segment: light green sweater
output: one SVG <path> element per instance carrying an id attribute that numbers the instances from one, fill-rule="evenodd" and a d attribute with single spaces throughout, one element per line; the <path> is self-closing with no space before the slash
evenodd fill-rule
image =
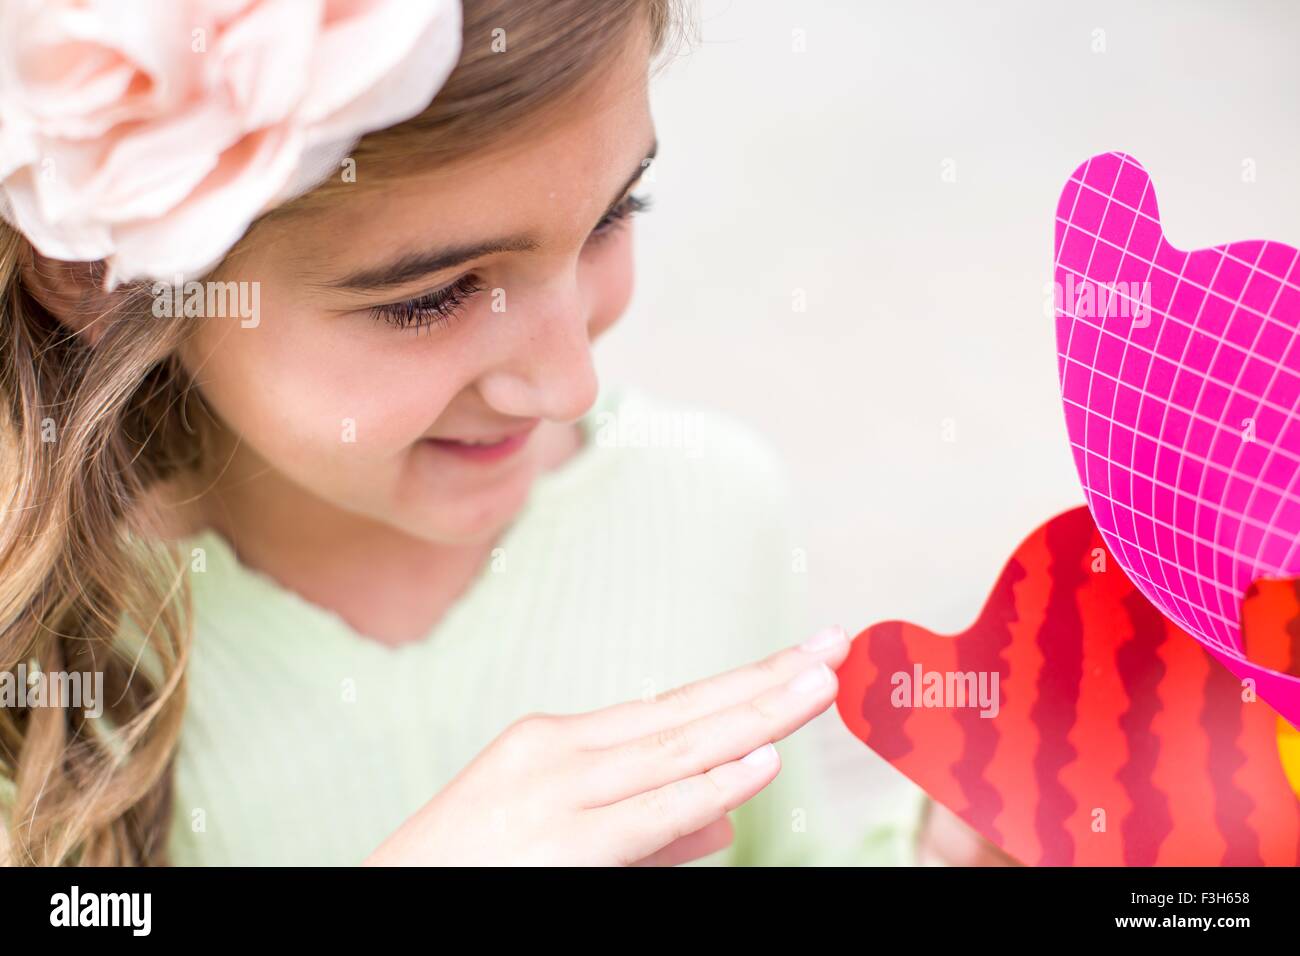
<path id="1" fill-rule="evenodd" d="M 425 639 L 393 649 L 363 638 L 338 617 L 240 564 L 227 542 L 211 531 L 190 540 L 200 570 L 192 573 L 196 625 L 188 706 L 176 768 L 176 811 L 169 850 L 174 864 L 356 864 L 445 784 L 512 721 L 528 712 L 582 712 L 654 693 L 733 667 L 808 636 L 802 579 L 789 528 L 786 481 L 773 453 L 753 432 L 715 414 L 663 405 L 636 393 L 607 391 L 582 424 L 587 444 L 557 471 L 546 474 L 470 589 Z M 745 864 L 846 862 L 891 864 L 911 862 L 911 816 L 868 833 L 838 833 L 805 730 L 777 745 L 785 765 L 773 785 L 734 813 L 736 842 L 706 862 Z"/>

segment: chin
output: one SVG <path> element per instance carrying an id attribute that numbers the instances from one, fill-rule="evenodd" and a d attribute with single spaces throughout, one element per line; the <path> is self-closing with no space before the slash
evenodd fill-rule
<path id="1" fill-rule="evenodd" d="M 392 523 L 397 529 L 432 542 L 450 545 L 468 545 L 485 543 L 498 537 L 505 531 L 525 506 L 532 483 L 528 481 L 509 488 L 493 489 L 491 493 L 475 494 L 465 499 L 452 502 L 441 500 L 413 513 L 400 514 Z"/>
<path id="2" fill-rule="evenodd" d="M 530 447 L 522 454 L 501 462 L 484 464 L 460 462 L 417 445 L 408 473 L 404 474 L 403 491 L 389 512 L 391 525 L 404 533 L 435 543 L 454 545 L 480 544 L 498 536 L 510 525 L 524 507 L 539 472 L 539 462 Z"/>

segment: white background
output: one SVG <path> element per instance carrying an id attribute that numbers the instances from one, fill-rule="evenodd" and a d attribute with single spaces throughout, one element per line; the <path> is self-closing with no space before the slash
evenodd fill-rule
<path id="1" fill-rule="evenodd" d="M 630 313 L 598 350 L 602 377 L 727 411 L 761 429 L 781 451 L 797 486 L 816 621 L 841 622 L 853 633 L 878 619 L 905 618 L 940 631 L 960 631 L 974 618 L 1005 559 L 1024 536 L 1046 518 L 1082 502 L 1060 412 L 1052 322 L 1045 311 L 1056 201 L 1069 172 L 1093 154 L 1119 148 L 1137 158 L 1153 176 L 1166 234 L 1181 249 L 1260 237 L 1300 244 L 1300 4 L 1285 2 L 915 2 L 702 0 L 702 41 L 656 79 L 653 100 L 661 150 L 648 192 L 656 209 L 638 221 L 638 290 Z M 904 782 L 844 732 L 833 712 L 816 723 L 845 814 L 875 814 Z M 806 291 L 807 312 L 791 308 L 796 288 Z"/>

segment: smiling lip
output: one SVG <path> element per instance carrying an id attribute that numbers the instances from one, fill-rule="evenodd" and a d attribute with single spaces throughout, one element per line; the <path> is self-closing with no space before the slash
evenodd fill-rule
<path id="1" fill-rule="evenodd" d="M 487 463 L 505 459 L 524 447 L 529 436 L 538 423 L 535 422 L 525 428 L 504 436 L 467 439 L 433 438 L 425 439 L 432 447 L 467 461 Z"/>

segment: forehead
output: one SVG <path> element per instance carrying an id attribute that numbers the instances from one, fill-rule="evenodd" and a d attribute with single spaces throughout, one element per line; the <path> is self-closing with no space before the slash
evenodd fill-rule
<path id="1" fill-rule="evenodd" d="M 533 118 L 527 126 L 503 135 L 490 147 L 447 164 L 395 177 L 367 181 L 365 168 L 357 168 L 355 188 L 335 186 L 330 202 L 314 209 L 298 223 L 288 216 L 274 231 L 291 230 L 292 248 L 324 270 L 334 263 L 375 257 L 409 248 L 413 238 L 436 242 L 490 238 L 494 235 L 535 230 L 540 223 L 557 230 L 585 230 L 636 167 L 654 138 L 648 95 L 648 43 L 637 37 L 609 66 L 573 92 L 569 98 Z"/>

